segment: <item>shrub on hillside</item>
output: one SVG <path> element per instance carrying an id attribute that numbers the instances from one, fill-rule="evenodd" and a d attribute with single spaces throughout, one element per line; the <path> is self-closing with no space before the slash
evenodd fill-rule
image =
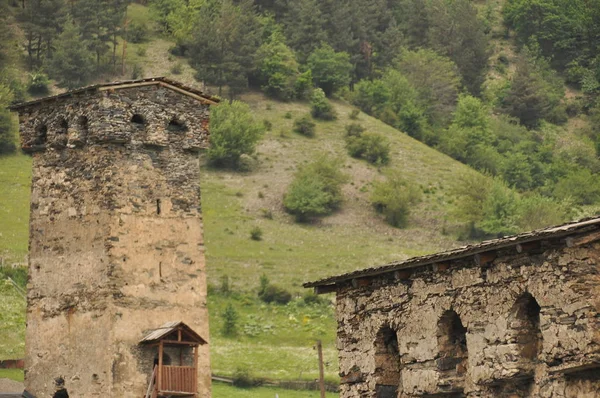
<path id="1" fill-rule="evenodd" d="M 228 304 L 223 314 L 223 324 L 221 332 L 223 336 L 231 337 L 237 335 L 237 328 L 238 316 L 237 312 L 234 307 L 230 304 Z"/>
<path id="2" fill-rule="evenodd" d="M 261 89 L 269 96 L 283 100 L 290 100 L 296 95 L 296 81 L 299 75 L 298 64 L 296 60 L 294 52 L 285 44 L 284 37 L 277 31 L 266 41 L 259 48 L 256 55 L 257 70 L 261 84 Z"/>
<path id="3" fill-rule="evenodd" d="M 309 114 L 307 114 L 294 121 L 294 131 L 308 137 L 315 137 L 315 129 L 316 125 Z"/>
<path id="4" fill-rule="evenodd" d="M 209 161 L 213 166 L 225 168 L 238 169 L 242 166 L 241 159 L 243 155 L 251 155 L 254 153 L 256 144 L 263 134 L 264 128 L 262 123 L 255 121 L 252 113 L 248 105 L 239 101 L 234 101 L 231 103 L 223 102 L 212 111 L 211 120 L 211 145 L 207 153 Z"/>
<path id="5" fill-rule="evenodd" d="M 385 181 L 374 182 L 374 189 L 371 195 L 371 202 L 377 212 L 383 214 L 387 223 L 395 227 L 401 228 L 407 225 L 411 207 L 420 200 L 420 192 L 418 188 L 404 180 L 397 172 L 389 172 Z"/>
<path id="6" fill-rule="evenodd" d="M 15 138 L 13 134 L 13 127 L 11 115 L 6 107 L 10 104 L 13 99 L 13 95 L 10 88 L 0 83 L 0 154 L 15 152 L 16 147 L 15 142 Z"/>
<path id="7" fill-rule="evenodd" d="M 304 222 L 314 217 L 323 216 L 329 214 L 339 207 L 342 200 L 341 186 L 346 182 L 347 176 L 340 171 L 339 161 L 329 158 L 324 154 L 311 163 L 303 167 L 297 172 L 284 197 L 283 202 L 285 209 L 291 214 L 295 215 L 297 221 Z"/>
<path id="8" fill-rule="evenodd" d="M 30 94 L 35 95 L 47 95 L 49 92 L 49 86 L 50 82 L 48 77 L 45 73 L 41 72 L 37 72 L 30 74 L 27 90 Z"/>
<path id="9" fill-rule="evenodd" d="M 381 165 L 389 163 L 390 144 L 386 137 L 380 134 L 368 132 L 357 136 L 351 136 L 347 138 L 347 148 L 350 156 L 357 158 L 362 158 L 373 164 Z"/>
<path id="10" fill-rule="evenodd" d="M 141 43 L 147 40 L 148 36 L 149 30 L 147 26 L 144 22 L 133 20 L 127 28 L 127 38 L 130 42 L 135 43 Z"/>
<path id="11" fill-rule="evenodd" d="M 570 199 L 575 203 L 581 205 L 588 205 L 595 204 L 600 202 L 600 181 L 597 175 L 593 173 L 589 170 L 584 168 L 578 168 L 571 171 L 557 182 L 554 189 L 554 196 L 561 199 Z"/>
<path id="12" fill-rule="evenodd" d="M 322 89 L 318 88 L 313 91 L 311 98 L 311 113 L 314 118 L 324 120 L 333 120 L 337 118 L 336 112 L 324 93 Z"/>
<path id="13" fill-rule="evenodd" d="M 283 288 L 272 284 L 268 284 L 263 291 L 259 294 L 259 298 L 266 303 L 273 303 L 280 304 L 284 305 L 291 301 L 292 296 L 290 292 Z"/>
<path id="14" fill-rule="evenodd" d="M 365 130 L 365 128 L 360 124 L 356 123 L 352 123 L 345 126 L 346 134 L 347 137 L 351 137 L 355 136 L 356 137 L 361 135 Z"/>

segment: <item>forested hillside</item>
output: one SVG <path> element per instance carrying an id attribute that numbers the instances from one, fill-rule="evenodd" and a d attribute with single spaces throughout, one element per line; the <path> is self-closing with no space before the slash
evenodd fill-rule
<path id="1" fill-rule="evenodd" d="M 20 263 L 26 254 L 29 161 L 15 150 L 16 123 L 7 110 L 11 103 L 101 81 L 165 75 L 202 88 L 225 99 L 211 114 L 212 148 L 203 156 L 202 191 L 210 288 L 211 338 L 213 372 L 228 374 L 250 372 L 258 376 L 285 379 L 315 377 L 312 343 L 317 337 L 325 341 L 328 379 L 337 379 L 332 305 L 301 290 L 303 281 L 459 245 L 461 240 L 483 239 L 557 223 L 596 212 L 600 204 L 600 54 L 600 0 L 488 0 L 153 0 L 133 2 L 122 0 L 11 0 L 0 3 L 0 154 L 0 257 Z"/>

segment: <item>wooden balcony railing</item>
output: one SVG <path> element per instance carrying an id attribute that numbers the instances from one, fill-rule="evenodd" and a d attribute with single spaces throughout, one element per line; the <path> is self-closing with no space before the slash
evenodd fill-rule
<path id="1" fill-rule="evenodd" d="M 161 371 L 159 372 L 160 376 L 160 383 L 158 387 L 160 393 L 166 392 L 182 394 L 196 394 L 197 390 L 197 371 L 195 367 L 175 366 L 169 366 L 163 365 Z"/>

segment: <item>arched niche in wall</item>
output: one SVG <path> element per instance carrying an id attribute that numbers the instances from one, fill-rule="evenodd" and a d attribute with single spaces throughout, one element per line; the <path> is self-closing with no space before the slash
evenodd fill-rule
<path id="1" fill-rule="evenodd" d="M 442 372 L 448 372 L 452 376 L 462 376 L 466 373 L 468 354 L 466 335 L 467 330 L 463 325 L 457 313 L 451 309 L 442 314 L 438 323 L 438 331 L 437 335 L 438 343 L 439 357 L 437 361 L 438 370 Z"/>
<path id="2" fill-rule="evenodd" d="M 187 125 L 182 121 L 175 117 L 174 116 L 169 122 L 167 126 L 167 131 L 171 132 L 178 133 L 184 132 L 188 130 Z"/>
<path id="3" fill-rule="evenodd" d="M 377 333 L 375 341 L 375 361 L 376 393 L 376 398 L 396 398 L 399 385 L 400 385 L 400 357 L 398 343 L 397 332 L 385 324 Z"/>
<path id="4" fill-rule="evenodd" d="M 540 328 L 540 306 L 534 297 L 529 293 L 525 293 L 518 297 L 510 312 L 508 321 L 511 332 L 512 341 L 518 345 L 520 358 L 518 360 L 529 362 L 535 362 L 540 351 L 542 340 L 542 336 Z"/>

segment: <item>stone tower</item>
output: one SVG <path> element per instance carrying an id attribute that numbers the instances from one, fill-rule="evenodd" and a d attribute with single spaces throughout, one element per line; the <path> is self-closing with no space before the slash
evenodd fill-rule
<path id="1" fill-rule="evenodd" d="M 56 96 L 17 105 L 12 109 L 18 111 L 22 146 L 33 158 L 30 222 L 30 244 L 26 350 L 25 389 L 39 397 L 53 396 L 55 389 L 55 379 L 62 378 L 71 397 L 142 397 L 146 392 L 156 362 L 155 349 L 139 343 L 148 332 L 170 322 L 183 322 L 206 342 L 209 334 L 206 300 L 206 280 L 200 200 L 198 151 L 208 146 L 209 107 L 218 100 L 164 77 L 91 86 Z M 208 343 L 198 349 L 197 379 L 198 397 L 210 397 L 210 368 Z"/>

